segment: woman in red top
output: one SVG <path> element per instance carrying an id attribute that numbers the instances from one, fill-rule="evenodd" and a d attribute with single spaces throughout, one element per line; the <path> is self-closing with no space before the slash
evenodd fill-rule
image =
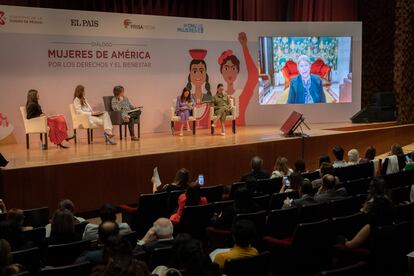
<path id="1" fill-rule="evenodd" d="M 170 219 L 174 225 L 179 223 L 181 218 L 182 212 L 185 206 L 191 206 L 204 205 L 208 203 L 206 198 L 205 197 L 201 197 L 200 185 L 195 182 L 191 182 L 193 183 L 190 183 L 185 193 L 180 195 L 178 201 L 178 208 L 177 212 L 171 215 Z"/>

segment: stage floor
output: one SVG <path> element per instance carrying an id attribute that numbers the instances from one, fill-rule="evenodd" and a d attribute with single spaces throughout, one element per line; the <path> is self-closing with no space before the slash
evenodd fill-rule
<path id="1" fill-rule="evenodd" d="M 215 148 L 235 146 L 282 140 L 297 139 L 297 137 L 284 137 L 280 130 L 280 126 L 249 126 L 247 127 L 238 127 L 236 135 L 231 132 L 231 128 L 227 128 L 226 136 L 221 136 L 218 130 L 215 135 L 211 135 L 209 129 L 198 129 L 196 135 L 192 135 L 192 132 L 185 132 L 183 136 L 173 135 L 169 132 L 148 134 L 143 134 L 140 141 L 132 141 L 129 139 L 117 140 L 118 144 L 113 146 L 105 144 L 103 138 L 95 134 L 93 144 L 88 145 L 86 139 L 79 139 L 76 145 L 73 141 L 67 144 L 71 147 L 67 149 L 60 149 L 49 142 L 49 150 L 41 150 L 39 144 L 35 144 L 38 135 L 31 135 L 32 146 L 28 151 L 25 144 L 20 144 L 0 145 L 0 152 L 11 162 L 3 169 L 8 170 L 73 163 L 148 155 Z M 376 129 L 399 127 L 395 122 L 389 122 L 387 123 L 377 123 L 363 124 L 339 123 L 309 124 L 310 130 L 303 128 L 304 132 L 311 137 L 315 137 L 352 132 Z"/>

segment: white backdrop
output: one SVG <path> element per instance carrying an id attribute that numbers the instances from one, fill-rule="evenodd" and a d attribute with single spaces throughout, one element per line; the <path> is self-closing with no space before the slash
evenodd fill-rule
<path id="1" fill-rule="evenodd" d="M 71 129 L 71 123 L 68 105 L 72 100 L 75 86 L 82 83 L 86 88 L 86 95 L 90 104 L 97 109 L 103 109 L 102 96 L 111 95 L 113 86 L 120 84 L 125 87 L 127 95 L 134 104 L 145 106 L 141 119 L 143 132 L 160 132 L 169 130 L 170 107 L 172 100 L 179 94 L 187 82 L 190 60 L 189 49 L 207 49 L 207 55 L 205 59 L 213 95 L 217 83 L 224 82 L 217 59 L 224 50 L 231 49 L 241 62 L 239 75 L 235 83 L 235 88 L 242 89 L 247 79 L 247 73 L 241 45 L 237 39 L 239 32 L 247 33 L 249 51 L 254 61 L 258 60 L 258 36 L 352 36 L 352 56 L 353 88 L 352 103 L 335 104 L 293 105 L 276 105 L 260 106 L 256 90 L 246 109 L 246 125 L 280 125 L 293 110 L 303 113 L 309 123 L 349 121 L 350 117 L 360 109 L 361 95 L 361 59 L 362 23 L 356 22 L 245 22 L 106 13 L 17 7 L 0 5 L 0 9 L 4 14 L 0 19 L 0 111 L 3 117 L 7 116 L 10 123 L 8 130 L 14 128 L 14 135 L 19 143 L 24 141 L 23 124 L 18 107 L 25 104 L 27 91 L 32 88 L 39 90 L 42 108 L 46 114 L 64 114 Z M 84 57 L 69 56 L 63 59 L 49 53 L 53 51 L 81 50 Z M 7 127 L 3 124 L 0 128 L 0 140 L 5 137 Z M 105 58 L 100 56 L 105 51 L 109 55 Z M 84 67 L 89 64 L 95 67 Z M 128 67 L 132 64 L 139 67 Z M 131 56 L 132 51 L 137 57 Z"/>

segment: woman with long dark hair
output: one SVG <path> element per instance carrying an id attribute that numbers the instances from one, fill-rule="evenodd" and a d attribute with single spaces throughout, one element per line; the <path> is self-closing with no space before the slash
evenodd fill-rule
<path id="1" fill-rule="evenodd" d="M 189 178 L 189 172 L 186 168 L 182 168 L 177 171 L 172 183 L 156 186 L 156 182 L 154 178 L 154 176 L 151 180 L 153 183 L 153 191 L 156 192 L 168 192 L 176 190 L 186 190 L 188 186 Z"/>
<path id="2" fill-rule="evenodd" d="M 172 215 L 171 215 L 170 219 L 174 224 L 178 224 L 179 223 L 181 218 L 182 212 L 185 206 L 191 206 L 204 205 L 208 203 L 206 198 L 205 197 L 201 197 L 201 192 L 199 183 L 193 182 L 191 183 L 190 183 L 185 193 L 184 193 L 179 196 L 178 203 L 178 209 L 176 213 Z"/>
<path id="3" fill-rule="evenodd" d="M 191 131 L 189 124 L 189 118 L 194 108 L 195 104 L 194 98 L 192 96 L 190 91 L 186 86 L 182 91 L 181 95 L 177 97 L 176 104 L 176 112 L 177 116 L 180 116 L 180 121 L 181 123 L 179 136 L 183 136 L 183 129 L 185 123 L 188 131 Z"/>
<path id="4" fill-rule="evenodd" d="M 110 118 L 108 112 L 94 112 L 91 107 L 87 101 L 85 97 L 85 87 L 81 85 L 77 85 L 75 89 L 73 103 L 75 110 L 78 114 L 84 114 L 89 115 L 89 122 L 92 124 L 96 124 L 104 127 L 104 137 L 107 144 L 115 145 L 116 144 L 112 139 L 114 136 L 112 132 L 113 126 Z"/>
<path id="5" fill-rule="evenodd" d="M 75 219 L 71 211 L 62 208 L 57 210 L 54 215 L 52 219 L 51 226 L 51 232 L 49 240 L 49 244 L 61 244 L 73 242 L 77 241 L 81 239 L 80 235 L 75 233 L 74 225 L 75 223 Z"/>
<path id="6" fill-rule="evenodd" d="M 56 145 L 61 148 L 68 148 L 65 146 L 61 143 L 65 140 L 67 141 L 74 138 L 74 136 L 68 138 L 67 133 L 67 125 L 65 119 L 63 115 L 56 115 L 47 117 L 47 122 L 49 129 L 49 137 L 50 141 Z M 27 115 L 27 119 L 30 119 L 42 116 L 47 116 L 43 112 L 41 107 L 39 103 L 39 95 L 38 91 L 34 89 L 30 89 L 27 94 L 26 111 Z"/>

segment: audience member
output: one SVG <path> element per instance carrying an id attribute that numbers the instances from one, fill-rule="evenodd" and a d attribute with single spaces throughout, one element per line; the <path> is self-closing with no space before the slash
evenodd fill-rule
<path id="1" fill-rule="evenodd" d="M 313 189 L 312 184 L 308 179 L 304 179 L 301 184 L 301 185 L 299 189 L 299 194 L 300 198 L 296 199 L 292 199 L 288 198 L 285 200 L 282 208 L 288 208 L 296 206 L 299 207 L 309 204 L 313 204 L 317 203 L 313 196 Z"/>
<path id="2" fill-rule="evenodd" d="M 255 203 L 252 197 L 252 194 L 246 186 L 242 186 L 235 191 L 234 197 L 234 201 L 233 205 L 226 208 L 218 215 L 216 220 L 214 226 L 218 228 L 230 229 L 235 218 L 237 214 L 249 213 L 253 213 L 259 211 L 260 207 Z"/>
<path id="3" fill-rule="evenodd" d="M 174 228 L 172 222 L 167 218 L 159 218 L 154 222 L 153 226 L 147 232 L 143 239 L 139 241 L 137 246 L 134 251 L 144 251 L 147 253 L 151 253 L 155 248 L 159 248 L 163 247 L 172 246 L 174 241 L 173 232 Z"/>
<path id="4" fill-rule="evenodd" d="M 77 224 L 82 222 L 86 220 L 85 219 L 81 217 L 77 217 L 74 215 L 75 213 L 75 206 L 73 202 L 69 199 L 62 199 L 58 204 L 58 209 L 66 209 L 70 211 L 73 215 L 74 217 L 74 223 Z M 49 238 L 50 236 L 51 229 L 51 225 L 50 223 L 45 226 L 46 230 L 46 238 Z"/>
<path id="5" fill-rule="evenodd" d="M 5 203 L 1 198 L 0 201 L 0 214 L 3 213 L 7 213 L 7 209 Z"/>
<path id="6" fill-rule="evenodd" d="M 24 220 L 24 215 L 23 210 L 14 208 L 11 209 L 7 211 L 7 219 L 0 223 L 0 237 L 5 239 L 9 242 L 12 251 L 24 250 L 30 248 L 34 246 L 33 242 L 29 241 L 23 232 L 33 229 L 32 227 L 28 226 L 23 226 Z"/>
<path id="7" fill-rule="evenodd" d="M 359 153 L 357 149 L 352 149 L 348 151 L 348 163 L 346 164 L 350 165 L 354 165 L 359 164 L 359 159 L 360 161 L 359 154 Z"/>
<path id="8" fill-rule="evenodd" d="M 69 243 L 81 240 L 81 236 L 75 232 L 74 223 L 74 218 L 72 213 L 67 209 L 57 209 L 52 219 L 50 236 L 48 240 L 49 244 L 62 244 Z"/>
<path id="9" fill-rule="evenodd" d="M 251 171 L 243 176 L 241 178 L 240 182 L 245 182 L 250 181 L 254 179 L 255 181 L 261 179 L 266 179 L 270 178 L 270 177 L 269 173 L 264 170 L 263 167 L 263 160 L 258 156 L 254 156 L 251 161 Z"/>
<path id="10" fill-rule="evenodd" d="M 103 258 L 104 246 L 108 246 L 108 241 L 110 237 L 117 236 L 119 233 L 119 228 L 117 223 L 112 221 L 105 221 L 100 224 L 98 228 L 98 248 L 94 250 L 86 252 L 76 260 L 76 263 L 79 263 L 87 261 L 94 265 L 98 265 L 103 263 Z"/>
<path id="11" fill-rule="evenodd" d="M 95 266 L 92 271 L 90 275 L 93 276 L 147 276 L 151 275 L 146 264 L 140 261 L 136 260 L 133 256 L 131 246 L 129 242 L 118 235 L 119 236 L 112 236 L 108 238 L 107 244 L 104 249 L 103 257 L 104 261 L 102 265 Z"/>
<path id="12" fill-rule="evenodd" d="M 187 188 L 189 180 L 189 172 L 186 168 L 182 168 L 177 171 L 172 183 L 168 184 L 162 185 L 157 186 L 157 182 L 155 178 L 153 177 L 152 176 L 151 180 L 153 184 L 153 192 L 163 192 L 167 191 L 168 192 L 176 190 L 184 190 Z"/>
<path id="13" fill-rule="evenodd" d="M 305 161 L 301 159 L 297 160 L 296 160 L 294 164 L 294 170 L 293 170 L 294 172 L 303 173 L 307 173 Z"/>
<path id="14" fill-rule="evenodd" d="M 404 153 L 402 147 L 398 144 L 393 144 L 391 147 L 391 151 L 388 157 L 385 158 L 382 163 L 381 171 L 381 175 L 385 175 L 399 172 L 400 171 L 405 167 L 405 158 Z"/>
<path id="15" fill-rule="evenodd" d="M 414 170 L 414 151 L 412 152 L 411 153 L 409 157 L 407 161 L 406 159 L 406 164 L 403 170 L 405 171 Z"/>
<path id="16" fill-rule="evenodd" d="M 179 234 L 176 238 L 174 243 L 173 250 L 173 255 L 171 259 L 171 263 L 178 268 L 184 272 L 183 275 L 190 276 L 217 276 L 221 275 L 221 274 L 217 266 L 214 265 L 208 256 L 204 252 L 201 242 L 197 240 L 193 239 L 187 234 Z M 169 268 L 164 265 L 158 267 L 152 272 L 156 275 L 182 275 L 176 272 L 178 270 Z M 170 274 L 173 270 L 174 272 Z"/>
<path id="17" fill-rule="evenodd" d="M 323 163 L 329 163 L 330 165 L 331 161 L 331 160 L 329 156 L 327 155 L 321 155 L 319 159 L 319 168 L 322 164 Z"/>
<path id="18" fill-rule="evenodd" d="M 303 181 L 303 177 L 302 177 L 301 173 L 297 172 L 292 172 L 291 174 L 282 180 L 282 186 L 279 192 L 281 193 L 285 192 L 298 191 Z"/>
<path id="19" fill-rule="evenodd" d="M 274 170 L 272 173 L 271 178 L 281 177 L 288 176 L 294 171 L 288 167 L 288 162 L 287 158 L 279 156 L 276 161 L 274 168 Z"/>
<path id="20" fill-rule="evenodd" d="M 100 209 L 100 215 L 101 223 L 108 221 L 110 221 L 116 223 L 116 207 L 111 204 L 108 203 L 103 205 Z M 86 225 L 83 235 L 83 239 L 86 240 L 94 240 L 98 238 L 98 231 L 99 225 L 98 225 L 90 223 Z M 130 226 L 126 223 L 120 223 L 119 226 L 119 230 L 120 234 L 124 234 L 130 232 L 131 230 Z"/>
<path id="21" fill-rule="evenodd" d="M 12 264 L 11 246 L 10 245 L 8 241 L 4 239 L 0 239 L 0 275 L 3 276 L 14 275 L 24 270 L 22 266 L 18 264 Z"/>
<path id="22" fill-rule="evenodd" d="M 371 181 L 369 195 L 365 204 L 364 203 L 363 212 L 367 213 L 368 223 L 362 227 L 360 231 L 356 234 L 352 240 L 345 242 L 345 246 L 349 248 L 356 248 L 363 247 L 368 244 L 370 237 L 371 231 L 376 227 L 380 226 L 391 225 L 394 223 L 395 215 L 395 208 L 393 204 L 386 194 L 386 190 L 385 181 L 381 178 L 375 178 Z"/>
<path id="23" fill-rule="evenodd" d="M 333 200 L 344 198 L 343 197 L 343 195 L 335 190 L 335 178 L 333 175 L 327 174 L 322 177 L 322 185 L 319 190 L 315 196 L 315 200 L 320 203 L 330 202 L 328 201 Z"/>
<path id="24" fill-rule="evenodd" d="M 336 160 L 334 161 L 333 166 L 334 168 L 343 167 L 347 166 L 348 165 L 346 161 L 344 159 L 344 151 L 342 147 L 340 146 L 335 146 L 332 150 L 333 155 L 334 155 Z"/>
<path id="25" fill-rule="evenodd" d="M 64 199 L 59 202 L 58 207 L 60 209 L 66 209 L 70 211 L 74 216 L 75 223 L 77 223 L 85 221 L 85 219 L 84 218 L 75 216 L 75 206 L 73 202 L 69 199 Z"/>
<path id="26" fill-rule="evenodd" d="M 374 160 L 376 156 L 376 150 L 373 146 L 369 146 L 366 150 L 364 158 L 360 159 L 359 163 L 367 163 Z"/>
<path id="27" fill-rule="evenodd" d="M 232 229 L 232 233 L 233 239 L 235 244 L 233 248 L 229 249 L 217 249 L 210 254 L 213 261 L 219 265 L 222 270 L 226 260 L 236 259 L 258 255 L 257 249 L 251 246 L 254 240 L 256 233 L 255 225 L 251 221 L 247 220 L 236 220 L 233 225 Z"/>
<path id="28" fill-rule="evenodd" d="M 328 163 L 322 163 L 320 168 L 319 170 L 320 178 L 318 179 L 313 180 L 312 183 L 313 188 L 319 188 L 322 184 L 322 180 L 323 176 L 327 174 L 334 175 L 334 168 L 332 164 Z M 339 182 L 339 178 L 335 176 L 335 184 L 338 184 Z"/>
<path id="29" fill-rule="evenodd" d="M 179 196 L 178 203 L 178 208 L 177 212 L 171 215 L 170 219 L 174 224 L 178 224 L 179 223 L 181 218 L 182 212 L 185 206 L 191 206 L 204 205 L 208 203 L 206 198 L 205 197 L 201 197 L 200 185 L 195 182 L 191 182 L 193 183 L 190 183 L 185 193 L 184 193 Z"/>

